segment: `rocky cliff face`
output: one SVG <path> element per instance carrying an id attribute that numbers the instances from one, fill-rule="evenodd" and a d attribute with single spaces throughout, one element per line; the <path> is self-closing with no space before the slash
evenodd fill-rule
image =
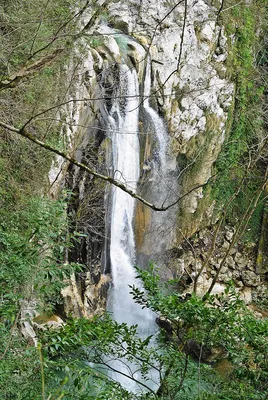
<path id="1" fill-rule="evenodd" d="M 228 112 L 232 106 L 234 86 L 230 81 L 224 63 L 228 54 L 228 41 L 223 27 L 219 25 L 218 17 L 219 3 L 214 1 L 192 0 L 185 2 L 156 2 L 146 1 L 133 1 L 126 4 L 118 3 L 110 6 L 109 12 L 115 27 L 121 27 L 147 46 L 152 57 L 153 67 L 153 92 L 156 97 L 156 105 L 165 117 L 171 139 L 171 151 L 178 160 L 177 171 L 180 187 L 180 195 L 185 194 L 194 187 L 206 183 L 212 174 L 212 167 L 220 151 L 222 144 L 226 137 L 226 125 Z M 207 225 L 207 220 L 212 214 L 211 203 L 206 201 L 202 188 L 192 192 L 180 205 L 179 230 L 175 233 L 179 241 L 185 236 L 189 237 L 203 225 Z"/>
<path id="2" fill-rule="evenodd" d="M 257 248 L 255 243 L 249 241 L 246 245 L 239 241 L 232 246 L 223 267 L 220 267 L 226 253 L 230 246 L 235 233 L 234 227 L 225 224 L 221 229 L 214 244 L 214 251 L 213 255 L 206 264 L 206 266 L 198 280 L 197 291 L 198 295 L 203 296 L 208 290 L 219 268 L 222 268 L 212 292 L 214 294 L 225 292 L 226 285 L 232 282 L 246 304 L 255 303 L 262 299 L 265 299 L 266 287 L 264 278 L 264 274 L 259 274 L 255 265 Z M 216 230 L 211 227 L 200 230 L 190 239 L 182 243 L 176 250 L 176 254 L 174 254 L 174 250 L 166 253 L 165 265 L 166 271 L 166 278 L 179 280 L 180 291 L 185 292 L 191 292 L 194 287 L 194 281 L 195 277 L 206 261 L 206 256 L 209 252 L 214 240 Z"/>
<path id="3" fill-rule="evenodd" d="M 112 174 L 111 149 L 105 118 L 105 110 L 111 106 L 110 99 L 118 78 L 118 65 L 123 61 L 138 72 L 141 94 L 143 89 L 146 60 L 150 55 L 152 66 L 152 85 L 150 102 L 165 121 L 169 134 L 168 156 L 166 168 L 172 183 L 165 194 L 165 205 L 190 192 L 171 212 L 163 217 L 138 203 L 136 211 L 135 229 L 140 260 L 148 260 L 153 254 L 173 248 L 202 228 L 210 225 L 213 221 L 213 203 L 202 187 L 211 177 L 214 163 L 228 134 L 228 114 L 232 112 L 235 86 L 228 77 L 228 71 L 225 64 L 233 38 L 227 37 L 224 29 L 219 20 L 220 1 L 189 0 L 184 2 L 166 1 L 135 0 L 126 2 L 109 2 L 105 15 L 100 14 L 94 25 L 81 41 L 79 49 L 73 60 L 80 59 L 79 67 L 77 71 L 74 97 L 85 98 L 84 102 L 74 103 L 68 115 L 77 125 L 69 135 L 70 144 L 76 151 L 76 157 L 104 174 Z M 72 312 L 72 300 L 78 304 L 76 314 L 89 315 L 101 309 L 99 297 L 104 297 L 107 289 L 107 280 L 103 275 L 109 271 L 109 190 L 71 166 L 65 184 L 74 193 L 69 210 L 75 222 L 74 230 L 82 231 L 85 235 L 70 256 L 70 261 L 80 261 L 87 267 L 81 276 L 74 279 L 65 294 L 67 309 Z M 146 184 L 142 175 L 139 190 L 143 196 L 160 205 L 158 195 L 163 189 L 159 181 L 154 180 L 149 162 L 154 156 L 153 144 L 148 135 L 145 139 L 142 135 L 146 130 L 146 123 L 140 112 L 141 169 L 145 174 L 149 172 Z M 60 167 L 55 166 L 50 179 L 59 183 Z M 230 268 L 242 261 L 238 257 L 229 259 Z M 251 270 L 247 273 L 241 272 L 243 281 L 247 280 Z M 213 278 L 213 268 L 210 269 L 207 279 Z M 143 55 L 137 48 L 141 45 L 144 49 Z M 133 46 L 133 38 L 137 44 Z"/>

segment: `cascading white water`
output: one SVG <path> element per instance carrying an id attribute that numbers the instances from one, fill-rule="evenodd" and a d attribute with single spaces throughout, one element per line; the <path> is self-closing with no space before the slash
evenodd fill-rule
<path id="1" fill-rule="evenodd" d="M 148 55 L 144 84 L 144 98 L 145 96 L 144 104 L 144 108 L 147 113 L 151 119 L 158 142 L 159 148 L 158 154 L 160 160 L 161 166 L 165 166 L 166 162 L 167 137 L 166 129 L 162 119 L 157 113 L 150 105 L 149 100 L 151 92 L 151 65 L 150 58 Z"/>
<path id="2" fill-rule="evenodd" d="M 138 95 L 138 82 L 137 75 L 135 70 L 131 71 L 127 66 L 123 64 L 120 69 L 120 92 L 126 97 L 123 105 L 121 98 L 115 100 L 110 112 L 109 119 L 110 130 L 112 139 L 112 147 L 114 171 L 114 177 L 125 184 L 130 189 L 135 191 L 139 177 L 139 151 L 138 128 L 138 97 L 133 97 Z M 113 187 L 112 191 L 111 230 L 110 254 L 113 278 L 113 289 L 110 298 L 109 307 L 117 321 L 123 322 L 128 315 L 129 304 L 125 303 L 128 296 L 129 289 L 127 285 L 133 283 L 135 276 L 135 272 L 133 265 L 135 262 L 135 248 L 134 235 L 132 225 L 135 203 L 135 199 L 117 187 Z M 124 303 L 126 309 L 122 311 L 122 298 Z"/>
<path id="3" fill-rule="evenodd" d="M 142 288 L 141 282 L 135 278 L 136 273 L 134 268 L 135 260 L 135 247 L 134 234 L 132 225 L 135 205 L 135 199 L 117 187 L 112 188 L 111 231 L 110 254 L 113 282 L 108 301 L 108 311 L 112 312 L 114 319 L 119 323 L 125 322 L 131 325 L 138 324 L 138 332 L 141 337 L 146 337 L 156 332 L 155 317 L 154 313 L 149 310 L 143 309 L 133 301 L 129 286 L 135 284 L 136 287 Z M 120 67 L 119 86 L 118 90 L 120 94 L 114 101 L 108 116 L 110 134 L 112 139 L 112 146 L 114 177 L 125 184 L 130 190 L 136 191 L 140 170 L 139 166 L 140 158 L 138 131 L 139 86 L 137 72 L 130 69 L 123 63 Z M 131 380 L 118 374 L 112 376 L 129 390 L 134 392 L 139 390 L 139 386 Z M 113 368 L 127 374 L 131 366 L 126 366 L 123 361 L 118 360 L 112 363 Z M 139 374 L 135 378 L 140 379 Z"/>

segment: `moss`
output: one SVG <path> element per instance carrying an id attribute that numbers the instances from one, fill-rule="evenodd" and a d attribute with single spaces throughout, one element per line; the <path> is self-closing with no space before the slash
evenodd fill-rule
<path id="1" fill-rule="evenodd" d="M 58 317 L 56 315 L 52 315 L 42 314 L 43 315 L 39 315 L 33 318 L 33 322 L 34 322 L 38 324 L 44 324 L 48 322 L 53 321 L 58 322 Z"/>
<path id="2" fill-rule="evenodd" d="M 208 132 L 212 132 L 219 131 L 220 129 L 221 118 L 217 115 L 212 113 L 209 113 L 205 112 L 206 122 L 206 131 Z"/>
<path id="3" fill-rule="evenodd" d="M 102 46 L 104 43 L 104 37 L 99 35 L 95 35 L 97 36 L 89 36 L 91 37 L 87 38 L 88 42 L 91 47 L 91 48 L 96 49 L 100 46 Z"/>

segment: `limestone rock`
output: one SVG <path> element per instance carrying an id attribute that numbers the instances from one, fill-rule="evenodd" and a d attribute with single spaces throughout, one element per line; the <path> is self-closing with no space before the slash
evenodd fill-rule
<path id="1" fill-rule="evenodd" d="M 207 279 L 203 276 L 200 276 L 198 282 L 197 288 L 197 292 L 196 292 L 198 296 L 203 297 L 208 290 L 211 285 L 212 281 L 212 279 Z M 219 294 L 223 293 L 226 287 L 225 285 L 218 283 L 217 282 L 214 286 L 212 291 L 211 294 Z"/>
<path id="2" fill-rule="evenodd" d="M 236 263 L 238 266 L 240 270 L 242 270 L 247 266 L 249 262 L 247 258 L 243 255 L 241 253 L 237 252 L 234 258 Z"/>
<path id="3" fill-rule="evenodd" d="M 111 280 L 111 276 L 106 274 L 106 275 L 102 274 L 97 284 L 93 283 L 90 277 L 90 273 L 88 272 L 86 282 L 85 280 L 86 288 L 84 294 L 84 308 L 86 317 L 90 317 L 96 314 L 100 314 L 104 312 L 106 307 L 106 301 L 109 284 Z"/>
<path id="4" fill-rule="evenodd" d="M 64 322 L 59 316 L 55 315 L 50 316 L 38 314 L 36 310 L 37 308 L 37 302 L 34 300 L 26 301 L 25 299 L 21 304 L 20 324 L 21 328 L 21 332 L 25 339 L 32 345 L 37 346 L 38 341 L 36 331 L 38 329 L 44 330 L 50 328 L 57 329 L 61 327 L 64 323 Z"/>
<path id="5" fill-rule="evenodd" d="M 234 232 L 233 228 L 229 227 L 230 226 L 225 226 L 226 231 L 225 235 L 226 241 L 227 239 L 230 243 L 233 237 L 234 233 Z"/>
<path id="6" fill-rule="evenodd" d="M 226 264 L 229 268 L 234 269 L 235 267 L 235 263 L 234 259 L 230 256 L 229 255 L 226 259 Z"/>
<path id="7" fill-rule="evenodd" d="M 64 300 L 64 309 L 67 315 L 71 315 L 72 317 L 81 318 L 79 317 L 91 318 L 93 315 L 102 313 L 105 310 L 108 286 L 111 279 L 110 275 L 101 275 L 95 284 L 92 279 L 90 274 L 88 272 L 84 283 L 85 287 L 83 294 L 77 283 L 74 275 L 71 276 L 70 282 L 69 286 L 65 287 L 61 292 Z"/>
<path id="8" fill-rule="evenodd" d="M 240 295 L 241 293 L 241 298 L 244 300 L 245 304 L 249 304 L 252 303 L 252 288 L 250 287 L 244 287 L 242 291 L 241 289 Z"/>
<path id="9" fill-rule="evenodd" d="M 66 314 L 77 318 L 84 317 L 85 315 L 84 305 L 76 282 L 76 281 L 74 273 L 70 278 L 69 285 L 64 288 L 61 292 L 64 302 L 64 309 Z"/>
<path id="10" fill-rule="evenodd" d="M 222 243 L 222 247 L 225 251 L 226 250 L 229 248 L 230 244 L 227 240 L 224 240 L 223 245 Z"/>
<path id="11" fill-rule="evenodd" d="M 23 336 L 28 342 L 36 347 L 38 342 L 37 338 L 36 333 L 33 328 L 33 327 L 29 321 L 25 320 L 24 320 L 22 321 L 21 322 L 21 332 Z"/>
<path id="12" fill-rule="evenodd" d="M 232 257 L 233 256 L 237 253 L 237 251 L 236 247 L 232 247 L 229 253 Z"/>
<path id="13" fill-rule="evenodd" d="M 263 284 L 252 288 L 252 298 L 254 302 L 256 302 L 260 299 L 262 299 L 267 305 L 268 296 L 268 292 L 267 285 Z"/>
<path id="14" fill-rule="evenodd" d="M 260 282 L 260 277 L 253 272 L 249 270 L 244 270 L 246 271 L 242 271 L 241 275 L 243 283 L 247 286 L 251 287 L 252 286 L 258 286 Z"/>
<path id="15" fill-rule="evenodd" d="M 37 304 L 35 300 L 24 300 L 21 302 L 20 323 L 21 332 L 25 339 L 31 344 L 35 346 L 37 346 L 37 338 L 36 334 L 32 325 L 32 319 L 37 315 L 36 310 Z"/>
<path id="16" fill-rule="evenodd" d="M 241 272 L 238 270 L 233 270 L 232 273 L 232 278 L 235 282 L 238 287 L 243 287 L 243 282 L 241 280 Z"/>
<path id="17" fill-rule="evenodd" d="M 228 268 L 225 268 L 219 275 L 219 281 L 224 282 L 228 282 L 232 279 L 232 275 L 231 271 L 228 270 Z"/>

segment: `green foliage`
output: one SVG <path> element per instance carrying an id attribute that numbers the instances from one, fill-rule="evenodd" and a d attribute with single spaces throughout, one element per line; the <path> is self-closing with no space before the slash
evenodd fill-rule
<path id="1" fill-rule="evenodd" d="M 1 266 L 0 279 L 1 283 L 0 287 L 2 298 L 5 299 L 10 297 L 10 293 L 13 293 L 13 301 L 18 305 L 18 300 L 31 297 L 31 293 L 35 293 L 39 300 L 41 301 L 48 297 L 51 304 L 51 296 L 59 293 L 64 281 L 76 267 L 73 265 L 65 264 L 64 260 L 65 248 L 70 246 L 70 239 L 68 236 L 68 229 L 65 209 L 66 205 L 65 200 L 55 201 L 48 200 L 37 196 L 33 196 L 22 201 L 23 209 L 19 209 L 11 214 L 1 210 L 0 239 L 0 262 Z M 9 300 L 2 303 L 2 307 L 9 309 L 10 304 Z M 7 313 L 2 310 L 2 316 Z"/>
<path id="2" fill-rule="evenodd" d="M 70 49 L 69 41 L 76 31 L 78 19 L 73 17 L 74 13 L 73 6 L 78 6 L 77 2 L 58 0 L 45 2 L 41 0 L 34 1 L 22 0 L 14 2 L 0 3 L 0 17 L 1 21 L 0 40 L 1 51 L 0 70 L 1 81 L 7 80 L 22 69 L 51 54 L 57 49 L 65 49 L 52 62 L 47 64 L 36 73 L 21 82 L 19 86 L 9 90 L 1 91 L 1 99 L 0 116 L 1 120 L 19 128 L 36 115 L 66 100 L 67 91 L 71 89 L 71 84 L 67 76 L 67 71 Z M 18 163 L 17 169 L 25 167 L 20 164 L 22 159 L 29 169 L 34 164 L 34 168 L 24 175 L 25 179 L 40 173 L 35 182 L 42 183 L 44 174 L 49 169 L 52 159 L 50 155 L 25 141 L 10 134 L 5 136 L 1 127 L 0 134 L 0 158 L 2 154 L 2 141 L 6 143 L 6 148 L 8 152 L 8 157 L 14 163 Z M 56 144 L 63 143 L 65 148 L 67 144 L 59 125 L 63 111 L 56 107 L 35 118 L 27 127 L 30 132 L 42 140 L 47 140 Z M 75 74 L 71 77 L 75 80 Z"/>
<path id="3" fill-rule="evenodd" d="M 146 294 L 133 286 L 132 290 L 133 296 L 139 303 L 151 308 L 166 319 L 173 328 L 173 337 L 171 341 L 178 351 L 178 342 L 184 349 L 186 341 L 193 340 L 201 345 L 199 357 L 201 359 L 201 352 L 208 348 L 217 348 L 223 350 L 222 357 L 227 357 L 235 367 L 232 376 L 236 383 L 230 388 L 227 383 L 215 377 L 217 392 L 210 389 L 196 397 L 202 399 L 217 398 L 226 399 L 250 399 L 265 398 L 266 381 L 268 372 L 265 357 L 267 350 L 266 332 L 268 327 L 267 321 L 255 318 L 239 298 L 231 285 L 223 295 L 211 295 L 202 299 L 192 294 L 187 300 L 172 290 L 169 294 L 161 288 L 158 277 L 153 270 L 149 272 L 139 270 L 139 276 L 143 281 L 146 290 Z M 205 372 L 202 378 L 209 384 L 208 377 Z M 187 377 L 185 383 L 187 392 Z M 187 399 L 195 398 L 190 395 Z"/>
<path id="4" fill-rule="evenodd" d="M 250 161 L 254 155 L 259 143 L 264 135 L 264 117 L 263 113 L 264 95 L 264 89 L 258 68 L 255 62 L 255 53 L 259 52 L 257 44 L 260 38 L 255 35 L 261 19 L 265 22 L 265 8 L 262 2 L 258 5 L 253 4 L 248 6 L 238 4 L 234 7 L 230 7 L 229 13 L 223 14 L 223 21 L 226 26 L 227 33 L 235 35 L 235 46 L 230 45 L 231 50 L 227 61 L 227 68 L 236 86 L 235 105 L 229 116 L 230 134 L 224 144 L 220 155 L 216 163 L 217 176 L 213 191 L 213 197 L 217 199 L 219 207 L 226 203 L 236 191 Z M 241 218 L 256 190 L 262 184 L 263 166 L 260 161 L 247 174 L 247 178 L 239 194 L 228 211 L 227 217 L 232 221 Z M 244 238 L 248 240 L 257 240 L 260 228 L 263 204 L 260 204 L 254 213 L 249 225 L 248 231 Z"/>
<path id="5" fill-rule="evenodd" d="M 102 399 L 131 400 L 138 399 L 211 400 L 265 399 L 267 368 L 265 364 L 267 322 L 254 317 L 237 296 L 231 285 L 223 295 L 208 296 L 202 299 L 194 295 L 184 298 L 172 289 L 174 282 L 160 284 L 159 278 L 152 267 L 150 272 L 138 270 L 139 276 L 144 282 L 146 293 L 134 287 L 132 293 L 137 302 L 144 307 L 149 307 L 160 315 L 172 327 L 172 334 L 167 337 L 164 331 L 159 335 L 157 343 L 152 337 L 142 339 L 137 334 L 137 326 L 130 326 L 113 321 L 108 314 L 88 320 L 82 319 L 68 319 L 65 325 L 57 330 L 47 330 L 39 333 L 43 362 L 46 397 L 53 399 Z M 222 357 L 227 357 L 235 368 L 231 371 L 227 380 L 221 379 L 210 365 L 200 363 L 202 353 L 213 347 L 221 350 Z M 117 370 L 126 362 L 135 375 L 135 379 L 146 387 L 144 392 L 132 393 L 123 388 L 113 380 L 109 370 Z M 31 387 L 21 386 L 25 393 L 39 387 L 39 393 L 35 398 L 39 399 L 41 391 L 40 363 L 32 348 L 29 355 L 34 360 L 32 370 L 24 369 L 32 376 Z M 197 358 L 194 362 L 187 353 L 189 349 L 189 343 L 199 344 Z M 153 370 L 160 383 L 160 390 L 151 389 L 149 377 Z"/>
<path id="6" fill-rule="evenodd" d="M 65 200 L 53 201 L 37 196 L 33 196 L 26 198 L 21 195 L 20 199 L 16 198 L 16 206 L 13 210 L 1 208 L 0 239 L 0 325 L 0 340 L 1 354 L 0 377 L 1 383 L 0 387 L 1 399 L 41 398 L 40 393 L 40 367 L 35 349 L 28 346 L 27 342 L 22 338 L 18 331 L 19 326 L 18 322 L 23 301 L 33 298 L 37 300 L 37 308 L 40 312 L 44 311 L 48 314 L 52 312 L 55 305 L 61 303 L 60 291 L 64 284 L 64 280 L 77 270 L 79 266 L 64 264 L 64 250 L 70 240 L 67 233 L 66 207 Z M 10 195 L 1 197 L 2 205 L 8 204 Z"/>
<path id="7" fill-rule="evenodd" d="M 21 0 L 14 2 L 10 2 L 0 5 L 2 28 L 3 28 L 2 47 L 1 70 L 3 74 L 9 75 L 13 72 L 13 68 L 16 68 L 27 61 L 30 56 L 43 47 L 47 45 L 61 26 L 63 26 L 72 15 L 71 6 L 76 3 L 72 1 L 57 0 L 53 2 L 44 2 L 40 0 L 35 1 L 29 0 Z M 62 34 L 69 30 L 69 26 L 62 29 Z M 75 23 L 72 26 L 72 33 L 75 29 Z M 56 47 L 52 46 L 50 52 Z"/>

